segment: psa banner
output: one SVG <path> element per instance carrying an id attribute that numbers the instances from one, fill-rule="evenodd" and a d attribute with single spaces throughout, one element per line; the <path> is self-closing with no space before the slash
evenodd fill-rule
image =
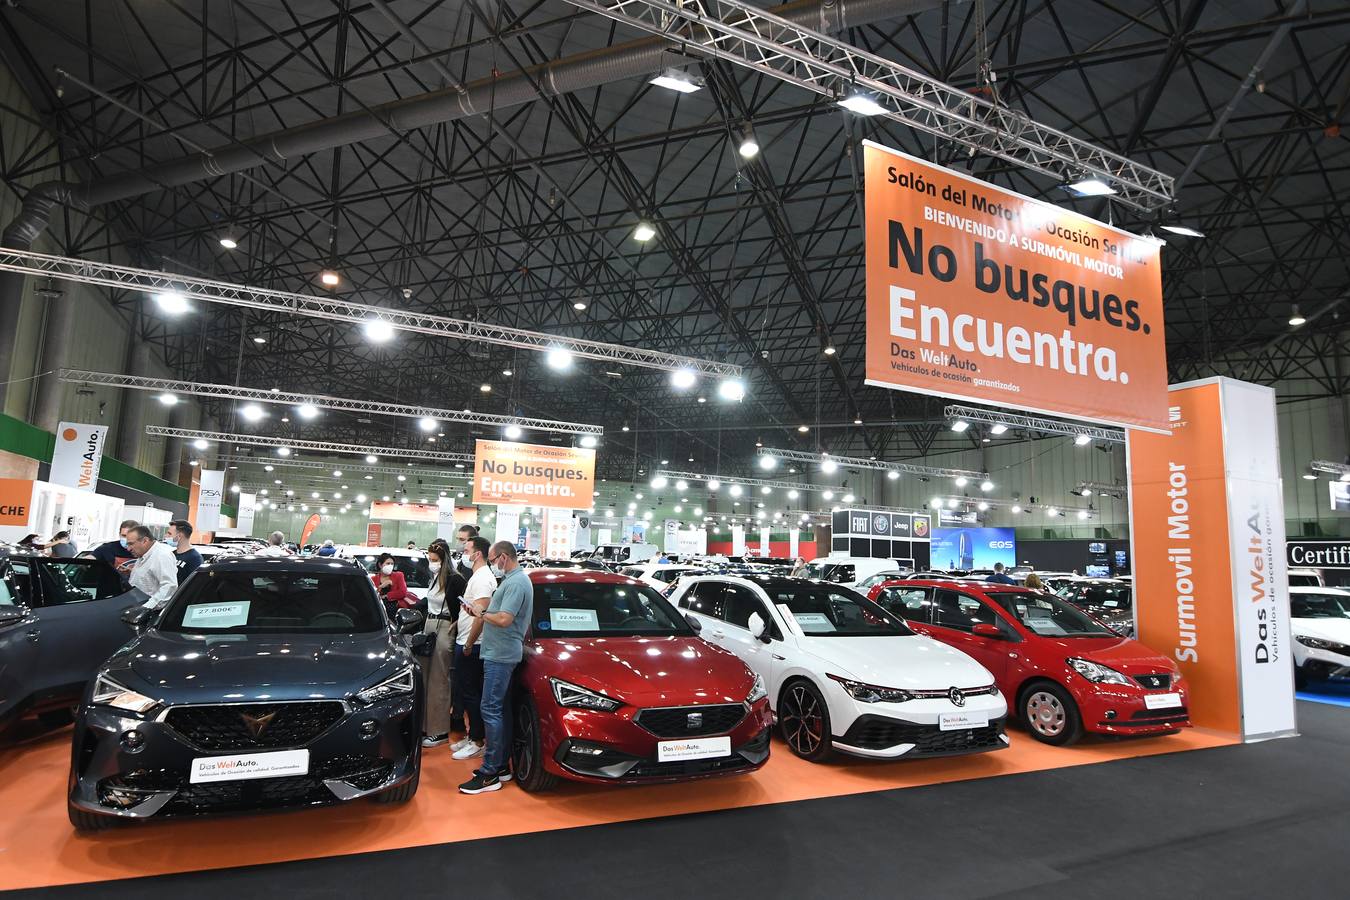
<path id="1" fill-rule="evenodd" d="M 103 451 L 108 430 L 108 426 L 61 422 L 56 430 L 56 440 L 50 470 L 49 481 L 56 484 L 93 491 L 97 489 Z"/>
<path id="2" fill-rule="evenodd" d="M 214 532 L 220 525 L 220 515 L 223 496 L 224 470 L 201 470 L 200 479 L 197 497 L 195 529 L 204 532 Z"/>
<path id="3" fill-rule="evenodd" d="M 1161 431 L 1166 429 L 1166 373 L 1159 243 L 870 142 L 865 145 L 866 303 L 866 382 L 873 385 Z"/>
<path id="4" fill-rule="evenodd" d="M 950 569 L 991 569 L 996 562 L 1010 568 L 1016 564 L 1014 528 L 939 528 L 933 530 L 931 561 L 933 566 Z"/>
<path id="5" fill-rule="evenodd" d="M 591 449 L 484 440 L 477 440 L 474 467 L 473 500 L 475 504 L 513 504 L 567 509 L 588 508 L 593 503 L 595 451 Z"/>

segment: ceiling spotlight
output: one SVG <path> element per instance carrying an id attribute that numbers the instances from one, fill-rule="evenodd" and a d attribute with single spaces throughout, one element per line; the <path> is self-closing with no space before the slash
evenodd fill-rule
<path id="1" fill-rule="evenodd" d="M 1052 507 L 1047 510 L 1047 517 L 1054 517 L 1058 515 L 1058 510 Z"/>
<path id="2" fill-rule="evenodd" d="M 1177 235 L 1195 238 L 1205 238 L 1204 234 L 1195 229 L 1180 225 L 1161 225 L 1160 227 L 1164 230 Z"/>
<path id="3" fill-rule="evenodd" d="M 981 482 L 980 487 L 981 491 L 988 492 L 994 489 L 994 485 L 991 481 L 987 479 Z"/>
<path id="4" fill-rule="evenodd" d="M 418 427 L 424 432 L 433 432 L 440 426 L 436 419 L 429 417 L 421 417 L 418 421 Z"/>
<path id="5" fill-rule="evenodd" d="M 553 347 L 548 350 L 546 356 L 546 362 L 549 367 L 556 371 L 566 371 L 572 366 L 573 360 L 573 354 L 568 350 L 562 347 Z"/>
<path id="6" fill-rule="evenodd" d="M 206 450 L 209 446 L 209 442 L 203 439 L 198 439 L 193 442 L 194 448 L 200 450 Z"/>
<path id="7" fill-rule="evenodd" d="M 297 412 L 302 419 L 310 420 L 316 418 L 319 414 L 319 409 L 314 405 L 310 403 L 302 403 L 297 408 Z"/>
<path id="8" fill-rule="evenodd" d="M 288 447 L 283 446 L 277 448 L 276 452 L 278 456 L 285 457 L 290 457 L 292 450 Z"/>
<path id="9" fill-rule="evenodd" d="M 862 425 L 863 421 L 860 417 L 856 416 L 852 423 L 855 425 Z"/>
<path id="10" fill-rule="evenodd" d="M 795 489 L 790 489 L 787 494 L 788 499 L 794 500 L 799 498 L 799 492 Z"/>
<path id="11" fill-rule="evenodd" d="M 659 475 L 652 478 L 650 483 L 652 488 L 656 490 L 660 490 L 666 487 L 669 482 L 667 477 Z M 641 494 L 634 495 L 639 499 L 643 498 Z"/>
<path id="12" fill-rule="evenodd" d="M 797 431 L 800 433 L 806 433 L 810 431 L 809 426 L 803 424 L 798 426 Z"/>
<path id="13" fill-rule="evenodd" d="M 518 440 L 522 435 L 522 430 L 520 426 L 516 424 L 510 424 L 504 430 L 504 436 L 509 440 Z"/>
<path id="14" fill-rule="evenodd" d="M 323 285 L 330 287 L 336 287 L 340 282 L 340 277 L 335 271 L 326 269 L 320 273 L 320 280 Z"/>
<path id="15" fill-rule="evenodd" d="M 340 478 L 342 475 L 342 471 L 335 469 L 332 474 L 334 478 Z"/>
<path id="16" fill-rule="evenodd" d="M 1091 437 L 1086 434 L 1080 434 L 1075 437 L 1075 446 L 1083 446 L 1091 443 Z"/>
<path id="17" fill-rule="evenodd" d="M 734 497 L 739 497 L 743 495 L 743 490 L 741 486 L 736 484 L 732 484 L 729 489 L 729 494 Z"/>
<path id="18" fill-rule="evenodd" d="M 969 422 L 962 420 L 958 420 L 952 423 L 951 429 L 953 432 L 962 433 L 966 431 L 969 427 Z"/>
<path id="19" fill-rule="evenodd" d="M 745 159 L 751 159 L 758 155 L 761 148 L 752 135 L 746 135 L 738 147 L 738 152 L 741 157 Z"/>
<path id="20" fill-rule="evenodd" d="M 693 370 L 686 368 L 680 368 L 672 372 L 670 377 L 671 385 L 677 389 L 686 389 L 691 387 L 697 382 L 697 375 Z"/>
<path id="21" fill-rule="evenodd" d="M 373 343 L 386 343 L 394 337 L 395 330 L 391 323 L 381 318 L 367 319 L 363 324 L 363 331 L 367 340 Z"/>
<path id="22" fill-rule="evenodd" d="M 667 67 L 661 74 L 650 79 L 649 83 L 654 85 L 685 94 L 696 92 L 702 88 L 700 81 L 682 70 Z"/>
<path id="23" fill-rule="evenodd" d="M 1297 304 L 1293 304 L 1291 315 L 1287 323 L 1293 327 L 1298 327 L 1306 323 L 1306 317 L 1302 315 Z"/>
<path id="24" fill-rule="evenodd" d="M 503 369 L 501 373 L 504 377 L 510 377 L 513 375 L 513 371 L 510 369 Z"/>
<path id="25" fill-rule="evenodd" d="M 977 505 L 977 509 L 981 512 L 989 510 L 989 504 L 981 500 Z"/>
<path id="26" fill-rule="evenodd" d="M 948 498 L 947 503 L 948 508 L 956 508 L 958 504 L 957 498 Z"/>
<path id="27" fill-rule="evenodd" d="M 233 493 L 240 493 L 241 489 L 239 484 L 235 484 L 231 486 L 230 491 Z"/>
<path id="28" fill-rule="evenodd" d="M 641 221 L 635 228 L 633 234 L 634 239 L 644 243 L 650 241 L 656 234 L 656 229 L 649 222 Z"/>
<path id="29" fill-rule="evenodd" d="M 834 499 L 834 492 L 831 490 L 826 490 L 822 492 L 822 499 L 828 501 Z"/>
<path id="30" fill-rule="evenodd" d="M 759 463 L 760 467 L 765 470 L 773 470 L 777 465 L 777 460 L 770 456 L 761 456 Z"/>
<path id="31" fill-rule="evenodd" d="M 738 379 L 732 378 L 721 381 L 718 387 L 718 394 L 721 399 L 731 402 L 737 402 L 743 399 L 745 395 L 745 386 L 743 382 Z"/>
<path id="32" fill-rule="evenodd" d="M 1015 504 L 1010 508 L 1010 512 L 1016 514 L 1020 514 L 1022 510 L 1021 505 Z"/>
<path id="33" fill-rule="evenodd" d="M 262 345 L 267 343 L 267 339 L 262 336 L 254 336 L 252 339 L 255 344 Z"/>
<path id="34" fill-rule="evenodd" d="M 963 476 L 958 476 L 955 480 L 955 485 L 958 487 L 965 487 L 968 483 L 968 479 Z"/>
<path id="35" fill-rule="evenodd" d="M 873 116 L 883 114 L 886 110 L 870 95 L 862 92 L 852 94 L 840 101 L 838 105 L 856 114 L 866 116 Z"/>
<path id="36" fill-rule="evenodd" d="M 675 489 L 679 492 L 683 493 L 687 491 L 689 486 L 687 481 L 684 479 L 678 479 L 675 483 Z"/>
<path id="37" fill-rule="evenodd" d="M 1081 520 L 1086 520 L 1089 516 L 1088 510 L 1078 510 L 1077 517 Z"/>
<path id="38" fill-rule="evenodd" d="M 1001 423 L 996 423 L 990 427 L 990 433 L 993 435 L 1002 435 L 1008 431 L 1008 425 Z"/>
<path id="39" fill-rule="evenodd" d="M 1113 195 L 1117 193 L 1116 189 L 1099 178 L 1087 178 L 1065 185 L 1066 189 L 1080 197 L 1089 197 Z"/>
<path id="40" fill-rule="evenodd" d="M 941 498 L 936 497 L 931 499 L 929 504 L 932 509 L 939 509 L 943 506 L 943 502 Z"/>
<path id="41" fill-rule="evenodd" d="M 830 458 L 826 458 L 822 460 L 820 468 L 822 473 L 828 474 L 832 474 L 838 470 L 838 462 Z"/>
<path id="42" fill-rule="evenodd" d="M 772 488 L 766 485 L 761 487 L 761 495 L 768 495 L 772 493 Z"/>
<path id="43" fill-rule="evenodd" d="M 583 301 L 578 300 L 572 304 L 574 309 L 578 311 L 584 311 L 587 307 L 587 303 Z"/>
<path id="44" fill-rule="evenodd" d="M 828 345 L 824 348 L 823 353 L 828 356 L 832 356 L 835 355 L 836 351 L 835 347 L 832 345 Z"/>
<path id="45" fill-rule="evenodd" d="M 581 437 L 579 443 L 580 447 L 589 449 L 597 447 L 598 440 L 596 436 L 587 434 Z"/>
<path id="46" fill-rule="evenodd" d="M 721 485 L 720 481 L 716 479 L 710 479 L 707 483 L 707 487 L 709 491 L 717 491 L 720 489 Z"/>
<path id="47" fill-rule="evenodd" d="M 273 466 L 269 464 L 264 466 L 264 469 L 266 472 L 270 472 L 274 471 L 274 466 Z"/>
<path id="48" fill-rule="evenodd" d="M 237 240 L 229 236 L 223 236 L 219 239 L 219 243 L 224 249 L 231 250 L 236 249 L 238 245 Z"/>
<path id="49" fill-rule="evenodd" d="M 178 395 L 168 392 L 159 395 L 158 399 L 160 403 L 166 406 L 171 406 L 176 405 L 179 401 Z"/>
<path id="50" fill-rule="evenodd" d="M 483 393 L 489 393 L 492 391 L 492 387 L 489 383 L 484 383 L 480 385 L 479 391 Z"/>
<path id="51" fill-rule="evenodd" d="M 180 315 L 189 311 L 190 307 L 186 298 L 180 293 L 170 291 L 155 294 L 154 299 L 161 311 L 170 315 Z"/>
<path id="52" fill-rule="evenodd" d="M 240 413 L 245 420 L 251 422 L 257 422 L 266 416 L 265 411 L 259 406 L 255 404 L 248 404 L 240 409 Z"/>
<path id="53" fill-rule="evenodd" d="M 856 498 L 852 493 L 846 493 L 842 498 L 842 502 L 847 503 L 853 503 Z"/>
<path id="54" fill-rule="evenodd" d="M 1093 493 L 1091 489 L 1087 487 L 1083 487 L 1080 491 L 1080 496 L 1086 497 L 1090 497 Z"/>

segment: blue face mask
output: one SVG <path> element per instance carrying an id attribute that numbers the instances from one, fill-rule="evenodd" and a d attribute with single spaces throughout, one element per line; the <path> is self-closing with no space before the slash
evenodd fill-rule
<path id="1" fill-rule="evenodd" d="M 120 546 L 124 549 L 128 549 L 128 540 L 124 537 L 119 539 Z"/>

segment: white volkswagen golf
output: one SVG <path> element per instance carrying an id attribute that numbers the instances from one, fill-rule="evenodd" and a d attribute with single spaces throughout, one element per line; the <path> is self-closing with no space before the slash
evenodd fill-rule
<path id="1" fill-rule="evenodd" d="M 1009 744 L 1003 728 L 1007 707 L 990 671 L 957 649 L 912 632 L 903 622 L 852 590 L 825 582 L 780 576 L 685 576 L 669 598 L 686 613 L 703 638 L 736 654 L 765 681 L 782 736 L 795 754 L 811 761 L 825 760 L 834 750 L 863 757 L 890 758 L 953 755 L 1002 749 Z"/>
<path id="2" fill-rule="evenodd" d="M 1350 591 L 1335 588 L 1292 586 L 1290 590 L 1291 627 L 1295 641 L 1293 646 L 1296 686 L 1302 688 L 1310 681 L 1350 675 Z"/>

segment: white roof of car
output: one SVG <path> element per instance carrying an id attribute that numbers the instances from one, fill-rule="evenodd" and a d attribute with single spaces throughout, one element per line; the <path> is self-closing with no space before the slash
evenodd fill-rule
<path id="1" fill-rule="evenodd" d="M 409 549 L 405 547 L 369 547 L 358 545 L 347 545 L 339 548 L 340 553 L 351 556 L 375 556 L 385 553 L 395 556 L 401 556 L 419 558 L 425 556 L 425 551 L 421 549 Z"/>
<path id="2" fill-rule="evenodd" d="M 1350 590 L 1342 588 L 1319 586 L 1290 586 L 1289 590 L 1291 594 L 1331 594 L 1343 597 L 1350 597 Z"/>

